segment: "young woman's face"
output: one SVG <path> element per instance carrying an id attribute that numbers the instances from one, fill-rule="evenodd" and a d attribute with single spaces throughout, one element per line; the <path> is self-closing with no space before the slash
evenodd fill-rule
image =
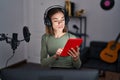
<path id="1" fill-rule="evenodd" d="M 51 18 L 52 24 L 52 28 L 53 26 L 54 31 L 63 31 L 63 30 L 65 26 L 65 21 L 64 14 L 61 12 L 57 12 L 59 13 L 55 13 Z"/>

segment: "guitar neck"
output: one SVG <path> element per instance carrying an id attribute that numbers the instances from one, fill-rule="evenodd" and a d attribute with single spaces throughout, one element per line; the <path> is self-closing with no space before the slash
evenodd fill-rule
<path id="1" fill-rule="evenodd" d="M 117 44 L 120 37 L 120 33 L 119 33 L 115 41 L 114 45 L 116 45 Z"/>

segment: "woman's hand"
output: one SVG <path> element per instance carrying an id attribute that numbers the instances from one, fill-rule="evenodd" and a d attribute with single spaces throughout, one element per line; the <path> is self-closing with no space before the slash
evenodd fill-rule
<path id="1" fill-rule="evenodd" d="M 56 52 L 57 53 L 53 56 L 55 59 L 59 59 L 58 58 L 61 54 L 63 50 L 63 48 L 59 48 Z"/>
<path id="2" fill-rule="evenodd" d="M 77 61 L 79 58 L 80 53 L 79 50 L 80 48 L 77 46 L 76 48 L 78 49 L 71 48 L 68 52 L 68 54 L 72 57 L 74 61 Z"/>
<path id="3" fill-rule="evenodd" d="M 56 52 L 56 54 L 60 56 L 63 50 L 63 48 L 59 48 Z"/>

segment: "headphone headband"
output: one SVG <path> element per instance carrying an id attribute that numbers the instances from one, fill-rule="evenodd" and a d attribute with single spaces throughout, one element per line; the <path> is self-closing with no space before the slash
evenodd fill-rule
<path id="1" fill-rule="evenodd" d="M 49 27 L 53 26 L 52 25 L 51 19 L 48 17 L 48 14 L 51 9 L 58 9 L 56 8 L 61 9 L 62 13 L 63 12 L 65 19 L 65 25 L 67 25 L 69 21 L 68 13 L 67 13 L 65 8 L 63 6 L 57 5 L 53 5 L 55 6 L 51 6 L 47 8 L 44 14 L 44 24 Z"/>
<path id="2" fill-rule="evenodd" d="M 64 7 L 59 5 L 53 5 L 55 6 L 51 6 L 46 9 L 45 12 L 44 16 L 47 16 L 49 11 L 54 8 L 59 8 L 64 9 Z"/>

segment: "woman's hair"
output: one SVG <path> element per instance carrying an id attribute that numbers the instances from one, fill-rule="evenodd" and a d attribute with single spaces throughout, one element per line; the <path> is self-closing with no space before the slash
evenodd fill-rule
<path id="1" fill-rule="evenodd" d="M 51 17 L 55 14 L 59 12 L 62 12 L 64 14 L 64 12 L 59 8 L 54 8 L 49 11 L 48 12 L 48 16 L 51 21 Z M 46 26 L 46 32 L 47 34 L 51 34 L 54 35 L 54 32 L 53 27 Z M 67 29 L 66 24 L 63 30 L 63 32 L 67 32 Z M 65 17 L 66 16 L 64 16 L 64 17 Z"/>

